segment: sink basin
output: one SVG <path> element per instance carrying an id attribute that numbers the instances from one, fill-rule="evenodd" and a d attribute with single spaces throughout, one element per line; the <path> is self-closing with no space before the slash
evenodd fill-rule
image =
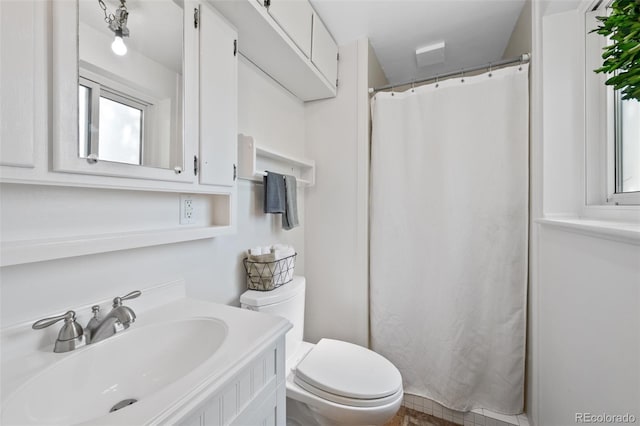
<path id="1" fill-rule="evenodd" d="M 145 398 L 182 378 L 207 360 L 221 347 L 227 336 L 227 325 L 222 321 L 209 318 L 192 318 L 170 322 L 136 327 L 96 344 L 67 354 L 55 354 L 61 359 L 27 381 L 10 395 L 2 407 L 2 415 L 0 423 L 9 425 L 72 424 L 87 422 L 109 414 L 112 407 L 123 400 L 134 399 L 143 405 Z M 123 412 L 129 409 L 126 405 Z"/>

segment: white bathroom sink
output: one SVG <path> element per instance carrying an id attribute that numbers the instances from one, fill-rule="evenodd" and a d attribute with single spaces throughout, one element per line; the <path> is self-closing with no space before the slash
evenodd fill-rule
<path id="1" fill-rule="evenodd" d="M 133 325 L 130 329 L 103 341 L 66 354 L 55 354 L 58 360 L 17 388 L 2 405 L 2 424 L 10 425 L 63 424 L 92 423 L 109 414 L 111 408 L 120 401 L 134 399 L 139 402 L 122 409 L 122 414 L 187 375 L 208 360 L 223 346 L 228 334 L 228 327 L 225 322 L 212 318 L 191 318 L 139 326 Z"/>

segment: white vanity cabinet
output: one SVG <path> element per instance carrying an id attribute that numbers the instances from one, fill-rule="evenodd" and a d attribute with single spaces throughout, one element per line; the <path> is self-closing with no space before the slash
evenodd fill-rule
<path id="1" fill-rule="evenodd" d="M 183 279 L 142 288 L 142 297 L 126 303 L 136 314 L 136 322 L 126 331 L 68 353 L 53 353 L 59 327 L 53 327 L 41 332 L 33 332 L 30 321 L 21 321 L 0 330 L 0 344 L 2 351 L 0 383 L 3 393 L 0 403 L 0 425 L 79 424 L 97 426 L 162 425 L 205 426 L 234 425 L 241 426 L 286 425 L 285 335 L 292 327 L 290 322 L 281 317 L 185 297 L 187 284 Z M 69 306 L 83 325 L 91 316 L 91 306 L 111 307 L 111 299 L 107 298 Z M 133 399 L 135 403 L 121 410 L 111 411 L 124 400 Z"/>
<path id="2" fill-rule="evenodd" d="M 182 426 L 220 426 L 224 425 L 251 426 L 284 426 L 286 422 L 286 387 L 284 371 L 285 367 L 285 343 L 284 336 L 266 350 L 257 355 L 243 370 L 232 377 L 222 389 L 201 403 L 181 420 L 170 419 L 170 423 L 176 423 Z"/>

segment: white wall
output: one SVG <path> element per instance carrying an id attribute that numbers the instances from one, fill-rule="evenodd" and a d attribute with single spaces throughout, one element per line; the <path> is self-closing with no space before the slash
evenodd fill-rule
<path id="1" fill-rule="evenodd" d="M 511 36 L 503 54 L 503 58 L 508 59 L 514 58 L 526 53 L 531 53 L 532 43 L 532 35 L 531 31 L 532 19 L 532 0 L 525 0 L 523 8 L 517 21 Z"/>
<path id="2" fill-rule="evenodd" d="M 583 12 L 576 11 L 577 2 L 534 2 L 532 15 L 533 51 L 532 65 L 531 228 L 527 401 L 526 406 L 532 425 L 575 425 L 575 413 L 587 412 L 597 414 L 634 414 L 640 420 L 640 247 L 634 238 L 620 239 L 611 234 L 582 234 L 561 226 L 562 220 L 570 219 L 583 224 L 585 232 L 589 232 L 589 208 L 585 208 L 584 168 L 585 150 L 584 84 L 584 43 L 577 32 L 584 18 Z M 633 220 L 637 229 L 640 209 L 607 206 L 595 209 L 602 215 L 600 225 L 616 226 L 616 222 L 603 215 Z"/>
<path id="3" fill-rule="evenodd" d="M 305 203 L 303 189 L 298 194 L 301 226 L 291 231 L 282 231 L 279 216 L 262 214 L 263 185 L 238 181 L 238 234 L 204 240 L 0 268 L 0 323 L 2 327 L 98 299 L 124 294 L 129 291 L 180 278 L 187 280 L 187 295 L 223 303 L 237 304 L 239 295 L 245 290 L 244 273 L 241 263 L 243 250 L 253 246 L 282 242 L 294 245 L 299 253 L 296 273 L 304 274 Z M 0 217 L 3 232 L 12 236 L 33 234 L 37 228 L 42 234 L 72 234 L 74 221 L 81 227 L 93 226 L 98 230 L 127 229 L 129 220 L 156 220 L 155 211 L 178 210 L 177 196 L 170 194 L 2 184 L 0 188 Z M 304 154 L 304 105 L 251 65 L 241 60 L 239 64 L 239 132 L 255 136 L 263 145 L 296 156 Z M 107 217 L 100 218 L 102 212 L 111 212 Z M 96 217 L 94 224 L 86 218 Z"/>
<path id="4" fill-rule="evenodd" d="M 575 413 L 586 412 L 597 414 L 633 414 L 640 422 L 640 246 L 627 244 L 563 231 L 544 226 L 540 229 L 538 299 L 539 308 L 536 312 L 539 330 L 537 374 L 539 378 L 537 425 L 562 425 L 575 424 Z"/>
<path id="5" fill-rule="evenodd" d="M 373 48 L 369 42 L 368 53 L 368 84 L 370 88 L 379 87 L 388 84 L 387 78 L 380 64 Z M 369 115 L 370 118 L 370 109 L 368 109 Z"/>
<path id="6" fill-rule="evenodd" d="M 305 339 L 314 342 L 323 337 L 335 338 L 367 346 L 369 341 L 368 316 L 368 182 L 369 160 L 369 107 L 367 91 L 370 73 L 376 84 L 381 84 L 384 76 L 366 38 L 339 47 L 340 58 L 338 73 L 339 84 L 337 98 L 307 103 L 305 107 L 307 157 L 316 160 L 316 187 L 308 188 L 306 196 L 306 234 L 305 239 L 307 291 Z"/>

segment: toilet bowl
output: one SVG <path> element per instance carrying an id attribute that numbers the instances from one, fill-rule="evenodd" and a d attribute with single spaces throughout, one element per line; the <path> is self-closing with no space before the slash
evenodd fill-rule
<path id="1" fill-rule="evenodd" d="M 366 348 L 346 342 L 332 339 L 322 339 L 315 345 L 302 340 L 304 312 L 305 278 L 297 275 L 292 282 L 272 291 L 264 292 L 249 290 L 241 296 L 241 307 L 282 316 L 288 319 L 293 325 L 286 337 L 286 358 L 287 425 L 381 425 L 393 417 L 400 407 L 403 397 L 402 378 L 396 367 L 384 357 Z"/>

